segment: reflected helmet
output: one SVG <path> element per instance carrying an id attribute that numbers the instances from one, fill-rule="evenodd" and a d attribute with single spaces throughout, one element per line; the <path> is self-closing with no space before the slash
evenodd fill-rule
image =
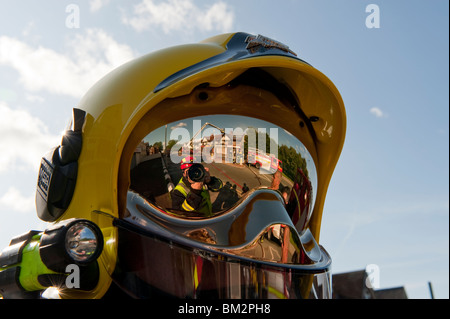
<path id="1" fill-rule="evenodd" d="M 193 157 L 189 156 L 184 158 L 181 161 L 180 169 L 183 170 L 189 168 L 193 165 L 193 161 L 194 161 Z"/>

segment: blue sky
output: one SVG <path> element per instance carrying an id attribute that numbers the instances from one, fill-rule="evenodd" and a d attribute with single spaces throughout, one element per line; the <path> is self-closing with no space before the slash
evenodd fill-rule
<path id="1" fill-rule="evenodd" d="M 0 247 L 7 246 L 10 238 L 30 229 L 44 229 L 45 225 L 37 218 L 34 207 L 34 194 L 40 157 L 57 144 L 75 106 L 88 88 L 109 71 L 129 60 L 155 50 L 174 45 L 197 42 L 219 33 L 241 31 L 264 35 L 285 43 L 303 59 L 327 75 L 335 84 L 341 93 L 346 106 L 348 126 L 345 145 L 329 189 L 325 207 L 320 241 L 333 257 L 333 269 L 335 273 L 362 269 L 371 263 L 379 266 L 381 289 L 405 285 L 409 298 L 429 298 L 427 282 L 432 282 L 436 298 L 449 298 L 449 33 L 448 1 L 388 0 L 283 0 L 205 1 L 183 0 L 171 1 L 145 0 L 121 1 L 115 0 L 67 1 L 55 0 L 15 2 L 0 0 Z M 376 3 L 380 14 L 380 28 L 368 28 L 366 6 Z M 74 8 L 78 9 L 79 20 L 73 20 Z"/>

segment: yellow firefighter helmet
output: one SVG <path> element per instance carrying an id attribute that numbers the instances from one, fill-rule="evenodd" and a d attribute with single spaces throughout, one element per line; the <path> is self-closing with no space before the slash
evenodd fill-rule
<path id="1" fill-rule="evenodd" d="M 99 298 L 105 295 L 113 282 L 136 296 L 151 296 L 158 292 L 171 296 L 195 298 L 214 290 L 216 297 L 262 298 L 272 296 L 284 298 L 309 297 L 315 274 L 326 274 L 328 279 L 331 261 L 325 250 L 318 245 L 322 215 L 327 189 L 344 143 L 346 120 L 344 104 L 338 90 L 326 76 L 301 59 L 284 44 L 263 36 L 244 33 L 229 33 L 209 38 L 199 43 L 176 46 L 148 54 L 127 63 L 109 73 L 88 91 L 74 111 L 72 129 L 66 132 L 61 144 L 42 160 L 36 197 L 39 218 L 57 224 L 76 219 L 88 220 L 98 226 L 102 234 L 102 251 L 98 261 L 98 284 L 88 290 L 66 289 L 60 295 L 69 298 Z M 184 188 L 176 187 L 182 175 L 175 171 L 183 157 L 200 155 L 199 163 L 204 168 L 196 173 L 207 175 L 196 182 L 205 190 L 210 177 L 215 177 L 216 187 L 210 185 L 211 195 L 202 199 L 211 201 L 207 217 L 195 212 L 195 196 L 191 198 L 192 184 Z M 177 195 L 194 211 L 189 213 L 171 206 Z M 289 281 L 284 275 L 281 288 L 271 283 L 271 276 L 290 273 Z M 144 166 L 154 162 L 161 166 L 155 174 Z M 277 170 L 284 188 L 275 185 L 272 176 Z M 160 269 L 140 270 L 152 264 L 162 263 Z M 232 202 L 223 200 L 225 190 L 235 198 Z M 216 276 L 215 281 L 204 279 L 207 274 Z M 323 287 L 325 296 L 330 291 Z M 175 194 L 175 189 L 185 194 Z"/>

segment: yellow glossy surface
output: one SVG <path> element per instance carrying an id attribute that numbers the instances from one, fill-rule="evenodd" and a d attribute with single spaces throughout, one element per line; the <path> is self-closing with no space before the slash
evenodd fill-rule
<path id="1" fill-rule="evenodd" d="M 299 139 L 306 145 L 316 161 L 318 177 L 317 199 L 310 225 L 311 233 L 318 241 L 323 208 L 327 188 L 344 143 L 346 123 L 344 104 L 338 91 L 331 81 L 316 69 L 298 60 L 284 56 L 259 56 L 222 64 L 190 76 L 156 93 L 152 91 L 160 82 L 175 72 L 223 52 L 232 34 L 224 34 L 206 40 L 198 44 L 184 45 L 161 50 L 141 57 L 126 64 L 109 73 L 89 90 L 77 107 L 87 112 L 86 119 L 83 129 L 83 144 L 79 164 L 77 183 L 71 203 L 61 219 L 84 218 L 92 220 L 100 226 L 105 237 L 105 247 L 100 259 L 101 268 L 100 283 L 95 290 L 87 294 L 66 296 L 93 298 L 101 297 L 107 290 L 111 281 L 109 274 L 114 270 L 117 256 L 117 233 L 111 223 L 112 219 L 92 212 L 100 211 L 114 217 L 119 217 L 119 198 L 126 197 L 127 185 L 123 185 L 127 179 L 123 175 L 119 180 L 119 168 L 130 160 L 134 150 L 131 143 L 123 154 L 128 139 L 138 122 L 163 100 L 188 94 L 201 83 L 209 82 L 211 87 L 217 87 L 226 83 L 247 69 L 253 67 L 262 68 L 292 88 L 300 101 L 301 107 L 306 115 L 320 117 L 317 122 L 312 123 L 315 133 L 307 137 L 299 132 Z M 180 117 L 190 117 L 193 109 L 177 107 L 176 111 Z M 168 120 L 162 117 L 153 120 L 156 127 L 166 124 Z M 293 131 L 299 131 L 298 124 L 292 117 Z M 127 174 L 129 166 L 121 170 L 122 174 Z M 246 113 L 237 109 L 236 114 Z"/>

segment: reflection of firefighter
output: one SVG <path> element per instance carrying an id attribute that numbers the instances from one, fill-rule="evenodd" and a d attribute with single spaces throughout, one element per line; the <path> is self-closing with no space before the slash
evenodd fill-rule
<path id="1" fill-rule="evenodd" d="M 308 217 L 309 207 L 311 203 L 312 186 L 310 181 L 308 177 L 304 174 L 303 170 L 297 168 L 297 173 L 289 200 L 289 204 L 287 206 L 287 210 L 293 221 L 295 225 L 306 223 Z"/>
<path id="2" fill-rule="evenodd" d="M 213 212 L 216 212 L 228 209 L 232 207 L 239 199 L 238 193 L 237 193 L 235 184 L 233 185 L 229 182 L 227 181 L 225 185 L 221 188 L 219 193 L 216 199 L 213 204 Z"/>
<path id="3" fill-rule="evenodd" d="M 278 191 L 282 196 L 284 200 L 285 204 L 287 204 L 289 200 L 289 187 L 285 186 L 284 187 L 281 183 L 282 178 L 282 174 L 281 170 L 277 170 L 273 175 L 273 177 L 270 188 L 271 189 Z"/>
<path id="4" fill-rule="evenodd" d="M 172 201 L 172 208 L 174 209 L 188 211 L 195 211 L 203 213 L 206 217 L 212 215 L 212 206 L 208 189 L 207 189 L 206 185 L 210 182 L 211 178 L 209 174 L 208 168 L 205 168 L 200 164 L 193 165 L 193 157 L 189 156 L 182 159 L 180 167 L 183 173 L 183 175 L 178 184 L 171 193 Z M 197 168 L 197 174 L 189 174 L 189 170 Z"/>

